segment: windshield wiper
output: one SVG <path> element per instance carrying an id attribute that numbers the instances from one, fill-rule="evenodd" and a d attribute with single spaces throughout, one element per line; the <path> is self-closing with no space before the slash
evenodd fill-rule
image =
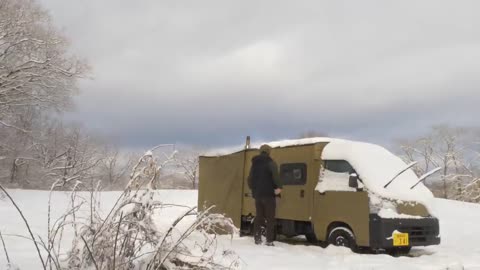
<path id="1" fill-rule="evenodd" d="M 419 180 L 416 184 L 409 188 L 412 189 L 416 187 L 416 186 L 430 176 L 437 172 L 441 170 L 441 167 L 437 167 L 439 168 L 436 168 L 428 172 L 421 176 Z"/>
<path id="2" fill-rule="evenodd" d="M 407 167 L 401 171 L 390 180 L 384 187 L 385 188 L 387 188 L 395 179 L 408 170 L 418 163 L 418 161 L 414 161 L 416 162 L 413 162 L 407 165 Z"/>

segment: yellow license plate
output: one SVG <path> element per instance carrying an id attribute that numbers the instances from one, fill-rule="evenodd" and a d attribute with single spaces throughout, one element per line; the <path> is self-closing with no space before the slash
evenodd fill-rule
<path id="1" fill-rule="evenodd" d="M 408 246 L 409 244 L 409 234 L 407 233 L 395 233 L 393 236 L 393 246 Z"/>

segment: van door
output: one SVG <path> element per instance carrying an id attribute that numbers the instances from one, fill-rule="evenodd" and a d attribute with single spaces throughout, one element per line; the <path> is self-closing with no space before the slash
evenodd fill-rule
<path id="1" fill-rule="evenodd" d="M 279 164 L 279 169 L 280 177 L 283 183 L 283 190 L 281 195 L 277 202 L 277 218 L 295 220 L 308 220 L 309 216 L 309 210 L 307 198 L 309 193 L 306 186 L 307 180 L 307 163 L 301 162 L 297 162 L 293 163 L 285 163 Z"/>
<path id="2" fill-rule="evenodd" d="M 283 153 L 278 150 L 276 150 L 277 155 L 272 155 L 272 159 L 274 159 L 278 166 L 280 178 L 283 184 L 283 190 L 281 194 L 277 199 L 276 214 L 276 218 L 295 220 L 304 220 L 307 215 L 308 218 L 309 208 L 306 201 L 307 193 L 306 182 L 307 178 L 307 165 L 305 161 L 301 160 L 287 161 L 281 157 Z M 247 154 L 247 158 L 244 182 L 244 193 L 242 205 L 242 214 L 246 216 L 251 215 L 255 215 L 255 202 L 252 196 L 252 192 L 248 187 L 248 177 L 251 166 L 251 158 L 258 153 L 252 151 Z"/>
<path id="3" fill-rule="evenodd" d="M 317 239 L 323 241 L 327 239 L 329 231 L 329 227 L 334 224 L 346 224 L 353 232 L 355 236 L 357 244 L 361 246 L 369 246 L 369 202 L 368 193 L 360 189 L 350 188 L 348 184 L 350 173 L 355 172 L 349 163 L 343 160 L 335 160 L 333 161 L 325 161 L 324 166 L 320 174 L 320 180 L 314 195 L 314 205 L 312 222 Z"/>
<path id="4" fill-rule="evenodd" d="M 281 196 L 277 201 L 277 218 L 282 219 L 304 221 L 310 221 L 311 219 L 313 196 L 313 192 L 315 185 L 318 181 L 319 162 L 313 159 L 314 153 L 314 147 L 310 145 L 308 146 L 300 146 L 277 149 L 273 149 L 271 155 L 276 162 L 279 168 L 280 178 L 283 183 L 283 190 Z"/>
<path id="5" fill-rule="evenodd" d="M 271 157 L 277 163 L 281 180 L 284 185 L 281 197 L 277 199 L 276 216 L 278 219 L 282 219 L 304 221 L 311 221 L 313 202 L 313 193 L 318 180 L 318 174 L 320 167 L 320 161 L 314 158 L 317 149 L 310 144 L 305 146 L 300 146 L 281 148 L 273 148 L 271 151 Z M 242 215 L 246 216 L 251 215 L 255 215 L 255 205 L 248 185 L 247 180 L 251 165 L 251 159 L 260 152 L 256 150 L 249 150 L 246 157 L 244 185 L 242 208 Z"/>

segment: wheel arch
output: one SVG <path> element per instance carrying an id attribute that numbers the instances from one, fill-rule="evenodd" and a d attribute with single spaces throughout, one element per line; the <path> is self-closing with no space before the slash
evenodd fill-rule
<path id="1" fill-rule="evenodd" d="M 328 239 L 329 236 L 334 229 L 337 228 L 343 227 L 348 229 L 349 230 L 350 230 L 353 235 L 354 239 L 356 239 L 355 232 L 352 228 L 352 227 L 347 224 L 347 223 L 340 221 L 332 221 L 328 226 L 326 232 L 325 239 Z"/>

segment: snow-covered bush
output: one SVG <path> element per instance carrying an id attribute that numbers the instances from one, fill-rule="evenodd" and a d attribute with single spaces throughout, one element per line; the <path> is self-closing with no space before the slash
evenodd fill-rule
<path id="1" fill-rule="evenodd" d="M 237 256 L 232 252 L 227 250 L 219 253 L 216 244 L 216 236 L 213 232 L 212 226 L 220 226 L 233 234 L 236 230 L 231 220 L 217 214 L 209 214 L 210 209 L 204 212 L 197 213 L 196 208 L 189 208 L 165 230 L 157 227 L 154 220 L 161 217 L 161 209 L 168 206 L 155 199 L 154 192 L 154 186 L 161 168 L 168 160 L 158 167 L 152 154 L 149 150 L 139 161 L 133 170 L 129 184 L 104 219 L 96 207 L 91 207 L 90 220 L 76 228 L 75 236 L 67 260 L 67 269 L 142 269 L 146 270 L 163 269 L 209 269 L 213 268 L 222 269 L 233 268 L 238 265 Z M 89 203 L 94 203 L 94 199 Z"/>
<path id="2" fill-rule="evenodd" d="M 121 270 L 133 269 L 140 270 L 175 269 L 236 269 L 239 265 L 239 258 L 233 251 L 220 249 L 217 244 L 217 232 L 235 234 L 237 230 L 230 219 L 218 214 L 210 214 L 211 208 L 199 213 L 195 207 L 165 204 L 155 198 L 154 187 L 162 167 L 173 161 L 173 155 L 169 157 L 159 166 L 151 151 L 141 157 L 134 168 L 127 186 L 106 215 L 100 210 L 100 182 L 84 198 L 77 191 L 86 187 L 78 180 L 72 190 L 69 205 L 66 212 L 55 220 L 51 218 L 51 211 L 54 206 L 51 202 L 53 190 L 59 186 L 65 188 L 61 179 L 52 185 L 48 206 L 48 234 L 46 242 L 39 236 L 34 235 L 27 220 L 18 206 L 5 188 L 0 184 L 1 193 L 6 195 L 23 219 L 36 250 L 43 269 L 76 269 Z M 161 210 L 169 207 L 182 207 L 186 210 L 166 228 L 157 225 L 167 218 Z M 68 229 L 74 237 L 67 253 L 61 245 L 63 236 Z M 15 269 L 9 261 L 9 269 Z M 8 250 L 3 248 L 6 256 Z"/>

